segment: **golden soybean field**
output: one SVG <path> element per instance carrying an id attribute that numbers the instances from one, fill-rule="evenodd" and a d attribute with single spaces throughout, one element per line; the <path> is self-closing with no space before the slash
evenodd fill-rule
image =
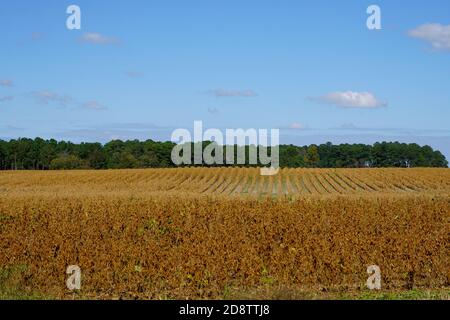
<path id="1" fill-rule="evenodd" d="M 213 299 L 254 297 L 277 298 L 302 298 L 301 293 L 358 292 L 366 290 L 367 270 L 368 265 L 378 265 L 381 270 L 383 290 L 448 289 L 450 285 L 450 169 L 283 169 L 275 176 L 260 176 L 258 168 L 181 168 L 169 169 L 92 171 L 34 171 L 0 172 L 0 289 L 18 288 L 30 294 L 38 293 L 50 298 L 147 299 Z M 82 269 L 82 288 L 74 294 L 66 288 L 66 267 L 77 264 Z"/>

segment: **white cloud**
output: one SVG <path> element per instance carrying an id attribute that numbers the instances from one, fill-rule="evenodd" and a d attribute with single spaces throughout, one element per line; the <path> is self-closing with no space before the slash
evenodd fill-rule
<path id="1" fill-rule="evenodd" d="M 62 95 L 49 91 L 44 90 L 42 91 L 36 91 L 31 93 L 32 97 L 34 97 L 37 102 L 42 104 L 57 103 L 63 106 L 66 106 L 73 102 L 73 98 L 67 95 Z"/>
<path id="2" fill-rule="evenodd" d="M 0 102 L 12 101 L 14 98 L 14 96 L 2 96 L 4 97 L 0 97 Z"/>
<path id="3" fill-rule="evenodd" d="M 375 95 L 369 92 L 362 92 L 347 91 L 343 92 L 333 92 L 319 97 L 311 98 L 311 100 L 327 104 L 331 104 L 339 107 L 350 108 L 374 108 L 383 107 L 387 106 L 387 102 L 382 101 L 378 99 Z"/>
<path id="4" fill-rule="evenodd" d="M 296 123 L 291 123 L 293 124 L 289 125 L 289 129 L 302 130 L 306 128 L 303 124 L 295 122 Z"/>
<path id="5" fill-rule="evenodd" d="M 109 109 L 105 106 L 101 104 L 97 101 L 89 101 L 87 102 L 82 104 L 82 107 L 87 109 L 100 111 L 101 110 L 105 110 Z"/>
<path id="6" fill-rule="evenodd" d="M 255 97 L 258 95 L 252 90 L 230 90 L 216 89 L 214 90 L 210 90 L 206 93 L 213 95 L 217 97 L 247 97 L 245 98 L 251 97 Z"/>
<path id="7" fill-rule="evenodd" d="M 68 95 L 63 95 L 51 91 L 43 90 L 41 91 L 36 91 L 29 94 L 30 97 L 34 98 L 37 103 L 46 105 L 51 104 L 58 104 L 64 107 L 71 106 L 78 108 L 101 111 L 99 110 L 107 110 L 108 107 L 95 100 L 91 100 L 86 102 L 82 102 L 79 100 Z"/>
<path id="8" fill-rule="evenodd" d="M 8 87 L 12 87 L 13 85 L 13 81 L 8 79 L 0 79 L 0 86 Z"/>
<path id="9" fill-rule="evenodd" d="M 98 44 L 102 45 L 117 44 L 120 42 L 118 38 L 113 37 L 109 37 L 104 35 L 100 33 L 85 33 L 80 37 L 80 41 L 85 43 Z"/>
<path id="10" fill-rule="evenodd" d="M 430 23 L 428 24 L 424 24 L 417 27 L 409 31 L 409 36 L 423 40 L 431 44 L 434 49 L 439 50 L 450 50 L 450 25 L 446 26 L 438 23 Z"/>

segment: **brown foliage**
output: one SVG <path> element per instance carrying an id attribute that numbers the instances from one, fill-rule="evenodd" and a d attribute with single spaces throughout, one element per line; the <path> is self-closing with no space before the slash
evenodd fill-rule
<path id="1" fill-rule="evenodd" d="M 152 192 L 138 191 L 133 183 L 144 171 L 101 172 L 116 179 L 102 182 L 91 172 L 51 174 L 48 180 L 28 182 L 29 190 L 20 179 L 10 179 L 4 186 L 8 191 L 0 193 L 0 267 L 27 266 L 22 278 L 25 286 L 54 297 L 69 298 L 65 283 L 67 266 L 75 264 L 82 268 L 82 296 L 96 298 L 222 298 L 227 292 L 262 287 L 296 287 L 319 291 L 363 289 L 367 278 L 366 267 L 375 264 L 381 267 L 383 289 L 393 289 L 417 287 L 436 288 L 449 285 L 449 223 L 450 203 L 448 194 L 404 192 L 390 193 L 307 195 L 294 198 L 260 199 L 253 197 L 235 197 L 198 193 L 157 191 L 155 185 Z M 154 170 L 164 189 L 172 183 L 165 170 Z M 341 180 L 319 190 L 341 190 L 346 184 Z M 340 171 L 348 176 L 347 185 L 363 184 L 356 176 Z M 282 181 L 290 181 L 284 177 L 279 179 L 277 188 L 268 187 L 269 193 L 280 188 Z M 187 173 L 186 177 L 190 182 L 203 179 Z M 322 186 L 332 179 L 328 176 L 320 176 Z M 234 190 L 231 183 L 215 189 Z M 298 182 L 289 190 L 296 190 L 302 185 Z M 311 188 L 318 183 L 307 180 Z M 56 191 L 57 185 L 62 191 L 48 192 L 49 188 Z M 29 173 L 32 180 L 35 173 Z"/>

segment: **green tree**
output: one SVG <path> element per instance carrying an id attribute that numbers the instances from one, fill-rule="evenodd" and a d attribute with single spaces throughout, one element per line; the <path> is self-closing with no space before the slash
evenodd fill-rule
<path id="1" fill-rule="evenodd" d="M 309 167 L 316 167 L 318 166 L 320 161 L 320 157 L 318 152 L 318 148 L 316 145 L 312 145 L 307 148 L 306 153 L 304 157 L 304 161 L 306 166 Z"/>
<path id="2" fill-rule="evenodd" d="M 77 156 L 73 155 L 62 154 L 56 158 L 51 161 L 50 165 L 50 169 L 53 170 L 66 170 L 79 169 L 83 169 L 87 168 L 87 163 L 79 158 Z"/>

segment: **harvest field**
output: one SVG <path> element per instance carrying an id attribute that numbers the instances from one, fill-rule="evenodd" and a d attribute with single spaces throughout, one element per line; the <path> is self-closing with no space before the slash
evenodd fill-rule
<path id="1" fill-rule="evenodd" d="M 450 169 L 282 169 L 277 176 L 261 177 L 257 168 L 184 168 L 168 169 L 95 171 L 20 171 L 0 172 L 0 298 L 15 295 L 61 298 L 135 299 L 312 298 L 338 294 L 366 293 L 367 270 L 368 265 L 378 265 L 381 270 L 383 292 L 396 292 L 415 289 L 448 292 L 450 285 L 449 235 L 450 231 Z M 73 294 L 66 287 L 66 267 L 77 264 L 82 270 L 82 289 Z"/>
<path id="2" fill-rule="evenodd" d="M 261 177 L 259 168 L 184 168 L 182 169 L 110 170 L 100 171 L 18 171 L 0 172 L 0 190 L 2 197 L 29 197 L 49 195 L 91 196 L 100 194 L 129 196 L 158 194 L 180 196 L 199 196 L 203 195 L 226 196 L 274 197 L 278 198 L 317 195 L 377 195 L 382 194 L 393 195 L 450 194 L 450 170 L 444 169 L 281 169 L 278 175 Z"/>

